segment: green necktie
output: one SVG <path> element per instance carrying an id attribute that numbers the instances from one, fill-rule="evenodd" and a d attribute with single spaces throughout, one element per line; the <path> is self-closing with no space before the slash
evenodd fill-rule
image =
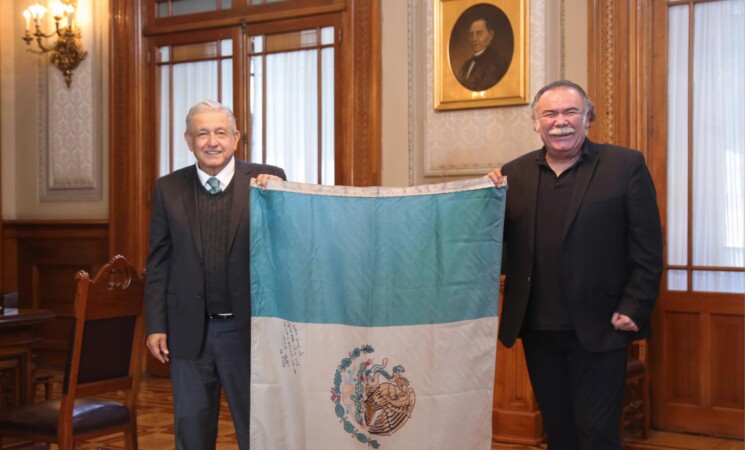
<path id="1" fill-rule="evenodd" d="M 222 190 L 220 187 L 220 183 L 218 179 L 214 177 L 210 177 L 207 181 L 207 185 L 208 184 L 210 188 L 209 188 L 208 192 L 213 195 L 219 194 Z"/>

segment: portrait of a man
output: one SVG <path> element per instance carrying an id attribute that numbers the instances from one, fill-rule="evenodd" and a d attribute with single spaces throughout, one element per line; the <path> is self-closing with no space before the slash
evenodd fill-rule
<path id="1" fill-rule="evenodd" d="M 487 4 L 477 4 L 463 12 L 454 25 L 449 46 L 451 67 L 460 84 L 471 91 L 482 91 L 492 88 L 505 76 L 510 65 L 514 51 L 514 39 L 511 25 L 508 18 L 498 7 Z"/>

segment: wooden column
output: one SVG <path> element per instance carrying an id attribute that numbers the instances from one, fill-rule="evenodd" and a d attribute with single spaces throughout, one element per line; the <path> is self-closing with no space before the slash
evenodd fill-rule
<path id="1" fill-rule="evenodd" d="M 650 133 L 648 100 L 652 95 L 651 77 L 652 39 L 651 32 L 652 2 L 645 0 L 588 0 L 588 80 L 587 93 L 595 105 L 596 119 L 589 131 L 590 138 L 598 142 L 627 146 L 641 151 L 648 158 L 648 137 Z"/>

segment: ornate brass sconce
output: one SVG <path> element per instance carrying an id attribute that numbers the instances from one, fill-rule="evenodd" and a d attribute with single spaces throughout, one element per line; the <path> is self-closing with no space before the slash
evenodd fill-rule
<path id="1" fill-rule="evenodd" d="M 71 87 L 72 72 L 86 56 L 87 52 L 82 49 L 80 30 L 75 24 L 76 0 L 64 0 L 53 2 L 50 7 L 55 24 L 55 31 L 48 34 L 43 33 L 41 27 L 43 18 L 46 12 L 46 8 L 38 3 L 30 6 L 23 12 L 26 22 L 25 34 L 22 38 L 28 46 L 27 51 L 38 55 L 50 53 L 50 62 L 63 72 L 64 77 L 67 87 Z M 50 45 L 45 45 L 43 39 L 56 37 L 56 41 Z M 31 23 L 32 19 L 35 31 L 31 34 Z M 35 40 L 36 47 L 32 44 Z"/>

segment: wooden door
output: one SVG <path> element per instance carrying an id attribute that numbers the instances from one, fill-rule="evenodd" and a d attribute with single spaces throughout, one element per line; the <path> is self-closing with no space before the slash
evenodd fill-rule
<path id="1" fill-rule="evenodd" d="M 744 404 L 745 365 L 744 272 L 743 188 L 745 157 L 743 94 L 745 39 L 743 35 L 743 0 L 588 0 L 590 19 L 588 30 L 588 93 L 596 104 L 597 120 L 589 131 L 593 139 L 637 148 L 645 155 L 656 185 L 665 238 L 665 274 L 654 315 L 654 334 L 650 341 L 653 429 L 743 437 L 745 425 Z M 735 259 L 701 258 L 702 254 L 725 246 Z M 712 212 L 711 205 L 726 198 L 730 205 L 726 213 Z M 706 277 L 728 279 L 731 284 L 717 286 Z M 735 224 L 723 239 L 721 225 Z M 702 218 L 709 220 L 709 228 L 697 229 Z M 719 151 L 725 147 L 730 152 L 723 157 Z M 704 108 L 709 98 L 715 102 Z M 700 137 L 709 136 L 713 144 Z"/>
<path id="2" fill-rule="evenodd" d="M 655 314 L 655 334 L 652 340 L 652 364 L 653 428 L 744 438 L 745 342 L 743 244 L 743 179 L 745 175 L 745 143 L 742 138 L 743 120 L 743 56 L 745 45 L 742 29 L 745 22 L 745 1 L 739 0 L 654 0 L 652 72 L 651 125 L 649 160 L 657 188 L 665 236 L 665 272 Z M 727 122 L 740 134 L 729 142 Z M 715 39 L 723 39 L 734 51 L 713 43 Z M 715 209 L 711 204 L 722 201 L 732 203 Z M 727 252 L 734 254 L 730 259 L 721 255 Z M 708 99 L 717 99 L 708 107 Z"/>

